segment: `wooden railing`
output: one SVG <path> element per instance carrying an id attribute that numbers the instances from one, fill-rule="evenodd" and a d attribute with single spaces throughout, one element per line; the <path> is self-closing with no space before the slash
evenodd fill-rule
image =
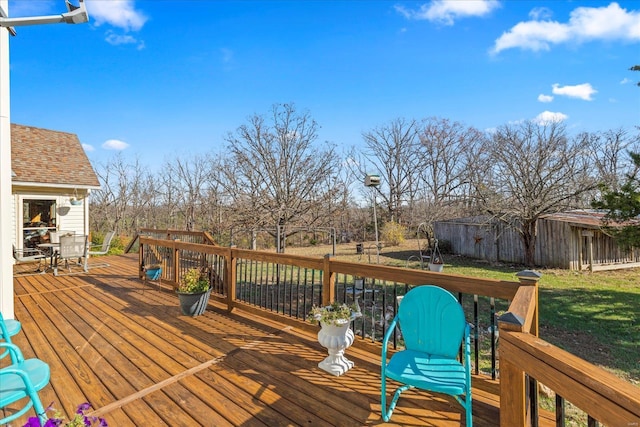
<path id="1" fill-rule="evenodd" d="M 537 287 L 533 288 L 522 287 L 518 291 L 507 312 L 499 318 L 500 353 L 501 427 L 538 425 L 538 381 L 555 392 L 556 426 L 564 426 L 565 416 L 565 400 L 570 402 L 587 414 L 587 426 L 596 426 L 601 423 L 606 426 L 635 427 L 640 426 L 640 389 L 608 372 L 581 359 L 537 337 Z M 532 282 L 538 278 L 531 277 Z"/>
<path id="2" fill-rule="evenodd" d="M 123 251 L 127 253 L 131 252 L 139 241 L 140 236 L 146 236 L 159 239 L 174 240 L 180 240 L 184 242 L 197 243 L 202 244 L 217 245 L 212 236 L 207 231 L 191 231 L 167 229 L 162 229 L 142 228 L 137 231 L 135 236 L 131 239 Z"/>
<path id="3" fill-rule="evenodd" d="M 501 427 L 536 426 L 538 422 L 537 380 L 545 384 L 565 399 L 589 414 L 590 425 L 596 425 L 597 420 L 609 426 L 640 427 L 640 395 L 638 388 L 538 338 L 538 274 L 528 271 L 517 274 L 519 282 L 477 278 L 409 269 L 340 261 L 328 256 L 316 258 L 191 243 L 141 236 L 139 257 L 141 278 L 144 264 L 163 264 L 163 280 L 175 287 L 186 269 L 194 266 L 205 267 L 213 272 L 214 299 L 225 304 L 230 312 L 236 308 L 315 332 L 316 328 L 304 320 L 311 306 L 355 298 L 358 279 L 368 283 L 361 291 L 370 290 L 369 295 L 382 295 L 382 304 L 396 310 L 395 296 L 403 294 L 412 286 L 430 284 L 442 287 L 457 295 L 474 321 L 476 354 L 479 340 L 478 329 L 490 331 L 492 374 L 497 373 L 495 330 L 499 330 L 501 399 Z M 478 322 L 478 299 L 485 299 L 490 308 L 488 320 Z M 493 325 L 496 302 L 504 304 L 505 311 L 498 320 L 499 329 Z M 370 346 L 372 351 L 380 351 L 379 341 L 361 339 L 358 344 Z M 564 425 L 562 406 L 557 409 L 557 425 Z M 475 367 L 477 374 L 479 362 L 476 356 Z M 304 294 L 296 293 L 296 289 L 303 288 Z"/>

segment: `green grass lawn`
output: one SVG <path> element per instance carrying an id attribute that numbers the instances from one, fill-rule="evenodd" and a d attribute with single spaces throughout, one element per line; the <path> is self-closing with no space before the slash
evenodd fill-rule
<path id="1" fill-rule="evenodd" d="M 619 270 L 606 272 L 583 273 L 554 269 L 538 269 L 542 274 L 539 292 L 539 307 L 540 337 L 592 363 L 607 369 L 640 387 L 640 269 Z M 514 280 L 513 267 L 479 267 L 475 261 L 452 257 L 452 262 L 447 271 L 459 274 Z"/>
<path id="2" fill-rule="evenodd" d="M 542 275 L 539 294 L 540 320 L 540 337 L 551 343 L 608 370 L 640 387 L 640 269 L 632 269 L 593 273 L 551 269 L 537 269 Z M 509 265 L 492 265 L 488 263 L 450 255 L 444 255 L 446 273 L 450 273 L 507 280 L 517 280 L 515 274 L 526 267 Z M 409 241 L 400 246 L 383 248 L 380 255 L 380 264 L 419 268 L 418 261 L 406 262 L 413 255 L 418 255 L 417 242 Z M 365 254 L 355 254 L 355 243 L 337 246 L 336 257 L 346 261 L 376 263 L 375 249 L 368 250 L 369 245 L 365 243 Z M 331 245 L 305 248 L 288 248 L 286 252 L 315 256 L 321 256 L 331 251 Z"/>

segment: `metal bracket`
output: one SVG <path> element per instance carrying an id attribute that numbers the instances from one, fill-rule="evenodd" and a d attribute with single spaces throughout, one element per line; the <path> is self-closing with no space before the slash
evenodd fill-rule
<path id="1" fill-rule="evenodd" d="M 70 3 L 69 0 L 65 0 L 66 5 L 68 12 L 57 15 L 9 18 L 4 10 L 0 6 L 0 27 L 5 27 L 14 37 L 16 33 L 14 26 L 24 26 L 55 23 L 60 23 L 75 24 L 88 22 L 88 15 L 84 1 L 85 0 L 79 0 L 79 5 L 77 6 Z"/>

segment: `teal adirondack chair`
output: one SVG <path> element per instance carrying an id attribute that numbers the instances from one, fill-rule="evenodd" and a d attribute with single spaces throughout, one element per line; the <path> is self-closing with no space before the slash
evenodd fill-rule
<path id="1" fill-rule="evenodd" d="M 11 337 L 19 333 L 21 329 L 21 324 L 19 321 L 12 319 L 4 319 L 0 311 L 0 338 L 5 342 L 11 343 Z M 10 350 L 4 350 L 0 355 L 0 359 L 4 358 Z M 15 360 L 11 360 L 15 363 Z"/>
<path id="2" fill-rule="evenodd" d="M 12 406 L 12 411 L 0 412 L 8 415 L 0 420 L 0 426 L 8 423 L 20 417 L 33 407 L 42 425 L 47 421 L 46 411 L 41 402 L 37 392 L 46 386 L 50 379 L 50 368 L 46 363 L 38 359 L 25 359 L 17 346 L 7 342 L 1 342 L 0 347 L 11 353 L 12 364 L 0 369 L 0 408 L 5 408 L 28 397 L 27 402 L 19 404 L 23 407 L 19 409 Z"/>
<path id="3" fill-rule="evenodd" d="M 401 393 L 411 388 L 417 388 L 452 395 L 465 409 L 466 427 L 472 427 L 472 408 L 470 356 L 470 326 L 466 321 L 462 307 L 452 294 L 440 287 L 424 285 L 410 290 L 403 298 L 398 309 L 398 313 L 390 325 L 384 337 L 382 351 L 381 386 L 381 408 L 384 421 L 389 421 Z M 405 349 L 394 354 L 387 363 L 388 342 L 398 322 L 405 344 Z M 388 410 L 386 406 L 386 392 L 388 378 L 402 383 L 394 395 Z M 462 342 L 463 348 L 463 364 L 457 358 Z"/>

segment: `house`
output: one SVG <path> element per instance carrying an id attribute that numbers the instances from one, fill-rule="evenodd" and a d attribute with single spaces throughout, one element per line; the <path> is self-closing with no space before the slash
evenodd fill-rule
<path id="1" fill-rule="evenodd" d="M 49 240 L 49 231 L 71 231 L 77 234 L 89 235 L 89 209 L 87 197 L 91 191 L 100 188 L 97 176 L 78 138 L 75 134 L 15 124 L 11 124 L 12 219 L 14 233 L 13 242 L 17 248 L 32 247 Z"/>
<path id="2" fill-rule="evenodd" d="M 604 213 L 592 210 L 578 210 L 546 215 L 539 219 L 534 261 L 535 265 L 551 268 L 557 268 L 573 270 L 604 270 L 622 268 L 640 267 L 640 248 L 625 250 L 618 247 L 614 239 L 605 233 L 601 227 Z M 479 216 L 435 222 L 434 229 L 436 238 L 450 242 L 453 253 L 494 262 L 503 262 L 525 264 L 524 246 L 520 235 L 514 228 L 494 218 L 486 216 Z"/>

